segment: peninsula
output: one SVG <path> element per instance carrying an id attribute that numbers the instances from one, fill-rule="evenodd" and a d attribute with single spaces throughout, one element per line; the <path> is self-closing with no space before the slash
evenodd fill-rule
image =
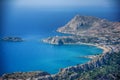
<path id="1" fill-rule="evenodd" d="M 28 77 L 25 79 L 32 80 L 118 80 L 120 77 L 119 73 L 120 62 L 119 64 L 120 58 L 120 22 L 114 22 L 108 21 L 108 20 L 90 16 L 86 16 L 76 15 L 75 17 L 64 26 L 57 29 L 58 32 L 68 34 L 72 34 L 69 36 L 56 36 L 43 39 L 43 42 L 55 45 L 59 45 L 76 44 L 85 44 L 89 45 L 96 46 L 103 49 L 104 50 L 102 54 L 99 55 L 90 61 L 84 64 L 80 64 L 61 69 L 60 70 L 57 74 L 52 75 L 34 76 Z M 6 79 L 22 79 L 24 78 L 24 74 L 22 77 L 12 77 L 13 75 L 11 74 L 6 74 L 1 78 Z M 14 74 L 14 76 L 19 76 L 21 75 L 16 75 Z M 90 57 L 92 56 L 88 56 L 86 57 Z"/>

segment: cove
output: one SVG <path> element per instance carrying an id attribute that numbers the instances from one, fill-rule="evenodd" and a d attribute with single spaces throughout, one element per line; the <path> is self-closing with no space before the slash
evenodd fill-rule
<path id="1" fill-rule="evenodd" d="M 85 63 L 89 61 L 89 59 L 82 58 L 78 58 L 79 56 L 83 56 L 90 55 L 99 54 L 103 52 L 103 50 L 94 46 L 82 45 L 63 45 L 59 46 L 55 45 L 47 44 L 40 41 L 35 41 L 38 39 L 36 38 L 37 39 L 33 39 L 23 42 L 18 42 L 20 43 L 14 42 L 0 42 L 1 44 L 5 44 L 3 45 L 2 46 L 2 50 L 4 53 L 2 57 L 4 57 L 4 64 L 2 64 L 4 68 L 1 73 L 1 74 L 5 73 L 18 72 L 37 71 L 39 70 L 41 71 L 45 71 L 50 73 L 53 74 L 57 73 L 59 70 L 59 69 L 67 67 Z M 28 39 L 30 39 L 29 37 Z"/>
<path id="2" fill-rule="evenodd" d="M 83 45 L 70 45 L 56 46 L 48 44 L 46 44 L 40 41 L 42 39 L 52 36 L 60 35 L 64 35 L 66 34 L 61 34 L 56 32 L 56 29 L 64 25 L 70 20 L 77 14 L 94 16 L 98 17 L 103 18 L 114 21 L 116 20 L 116 17 L 115 16 L 111 16 L 110 12 L 107 10 L 111 10 L 112 13 L 111 7 L 110 9 L 104 9 L 104 11 L 96 9 L 97 10 L 92 11 L 88 8 L 84 9 L 78 8 L 80 9 L 70 9 L 58 11 L 54 10 L 50 10 L 32 9 L 18 9 L 13 6 L 6 6 L 4 7 L 5 13 L 3 16 L 4 18 L 3 22 L 3 26 L 1 29 L 0 39 L 1 38 L 7 36 L 17 36 L 22 38 L 26 40 L 23 42 L 18 43 L 16 42 L 6 42 L 0 41 L 0 62 L 1 60 L 0 69 L 0 75 L 4 74 L 5 73 L 17 72 L 22 71 L 22 72 L 31 71 L 36 71 L 40 70 L 49 72 L 49 73 L 53 74 L 58 72 L 60 68 L 64 68 L 69 66 L 73 66 L 77 64 L 81 64 L 85 63 L 89 61 L 89 59 L 81 58 L 77 58 L 80 56 L 90 55 L 94 54 L 98 54 L 102 53 L 103 50 L 93 46 Z"/>

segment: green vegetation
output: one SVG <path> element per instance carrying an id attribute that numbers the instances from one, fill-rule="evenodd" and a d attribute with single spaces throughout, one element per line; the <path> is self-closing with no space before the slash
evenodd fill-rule
<path id="1" fill-rule="evenodd" d="M 110 59 L 109 58 L 106 62 L 108 63 L 108 65 L 104 65 L 99 68 L 96 68 L 92 70 L 85 72 L 83 72 L 78 80 L 120 80 L 120 51 L 119 53 L 115 53 L 110 55 L 111 56 Z"/>

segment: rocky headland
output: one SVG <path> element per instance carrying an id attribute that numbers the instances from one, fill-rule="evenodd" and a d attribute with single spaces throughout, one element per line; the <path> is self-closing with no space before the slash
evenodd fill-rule
<path id="1" fill-rule="evenodd" d="M 120 51 L 120 22 L 112 22 L 104 19 L 96 18 L 98 17 L 86 16 L 76 15 L 73 19 L 64 26 L 57 29 L 57 31 L 62 33 L 71 34 L 71 36 L 59 36 L 51 37 L 44 39 L 43 38 L 43 42 L 56 45 L 60 45 L 75 44 L 85 44 L 89 45 L 96 46 L 103 49 L 104 50 L 102 54 L 99 55 L 90 61 L 84 64 L 80 64 L 61 69 L 60 70 L 57 74 L 51 75 L 40 76 L 34 77 L 31 76 L 31 77 L 25 79 L 32 80 L 117 80 L 117 79 L 119 76 L 119 74 L 113 75 L 115 74 L 112 74 L 108 75 L 109 72 L 106 67 L 109 66 L 110 69 L 114 67 L 110 65 L 115 65 L 116 68 L 114 68 L 115 69 L 119 67 L 120 63 L 118 62 L 120 61 L 119 57 Z M 101 69 L 105 71 L 106 69 L 106 71 L 104 74 L 106 73 L 106 77 L 105 75 L 100 77 L 101 76 L 95 76 L 89 79 L 90 78 L 88 78 L 90 74 L 88 73 L 94 74 L 91 72 L 97 73 L 94 71 L 100 70 L 102 70 Z M 5 78 L 3 74 L 3 79 L 8 79 L 10 78 Z M 10 75 L 6 74 L 4 74 L 8 77 Z M 17 79 L 21 79 L 18 77 L 14 78 Z M 102 71 L 101 74 L 99 75 L 102 75 Z M 16 75 L 19 76 L 21 75 Z M 86 75 L 88 76 L 85 76 Z"/>

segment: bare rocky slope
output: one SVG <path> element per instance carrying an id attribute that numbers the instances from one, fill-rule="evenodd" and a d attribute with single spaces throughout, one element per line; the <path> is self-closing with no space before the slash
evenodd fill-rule
<path id="1" fill-rule="evenodd" d="M 111 22 L 105 19 L 98 18 L 96 17 L 88 16 L 84 16 L 76 15 L 75 17 L 64 26 L 57 29 L 59 30 L 56 31 L 63 33 L 78 35 L 83 36 L 106 36 L 111 34 L 113 35 L 117 35 L 115 34 L 120 32 L 120 23 L 118 22 Z"/>

